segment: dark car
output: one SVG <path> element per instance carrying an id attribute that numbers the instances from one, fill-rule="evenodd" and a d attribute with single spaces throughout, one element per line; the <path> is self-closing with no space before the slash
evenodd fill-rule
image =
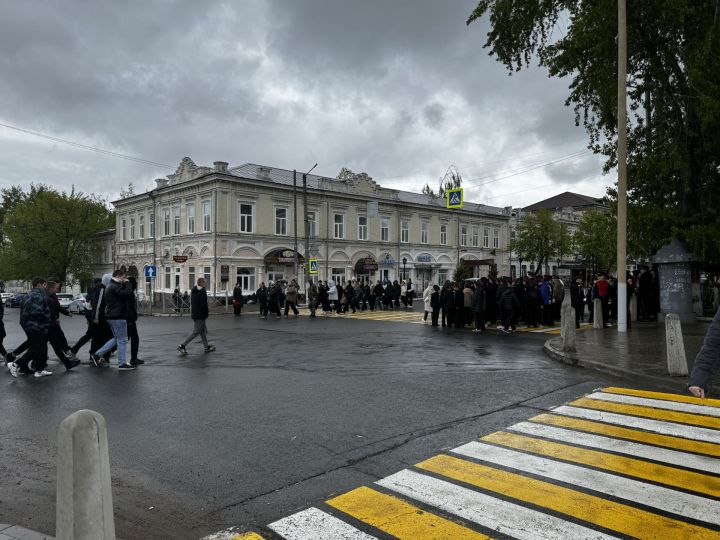
<path id="1" fill-rule="evenodd" d="M 5 307 L 16 308 L 20 307 L 27 297 L 27 293 L 18 293 L 5 301 Z"/>

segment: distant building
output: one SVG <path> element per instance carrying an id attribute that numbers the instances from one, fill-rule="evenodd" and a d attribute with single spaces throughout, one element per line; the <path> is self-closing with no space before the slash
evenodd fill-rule
<path id="1" fill-rule="evenodd" d="M 542 209 L 550 211 L 555 221 L 560 223 L 567 228 L 569 234 L 573 236 L 577 230 L 578 225 L 584 214 L 591 210 L 603 212 L 609 211 L 609 207 L 605 204 L 602 199 L 571 192 L 565 192 L 522 208 L 513 208 L 510 212 L 510 237 L 514 240 L 515 231 L 522 218 L 523 214 L 532 213 Z M 573 253 L 565 254 L 549 261 L 546 267 L 539 270 L 535 269 L 533 265 L 523 260 L 522 268 L 519 267 L 520 262 L 516 253 L 511 251 L 509 265 L 513 276 L 525 275 L 529 272 L 540 272 L 546 274 L 569 277 L 573 268 L 583 266 L 583 261 L 578 259 L 577 255 Z"/>
<path id="2" fill-rule="evenodd" d="M 444 200 L 422 194 L 383 188 L 364 173 L 346 181 L 309 174 L 307 178 L 307 214 L 309 225 L 309 253 L 305 253 L 302 174 L 297 174 L 297 201 L 293 195 L 293 171 L 249 163 L 229 168 L 227 162 L 215 162 L 213 168 L 198 166 L 189 158 L 184 158 L 175 173 L 157 181 L 154 190 L 113 202 L 116 208 L 115 265 L 138 271 L 141 276 L 145 266 L 156 266 L 157 277 L 145 279 L 145 291 L 189 290 L 198 277 L 205 277 L 211 293 L 231 289 L 238 280 L 245 292 L 254 291 L 261 281 L 297 278 L 302 286 L 306 277 L 343 282 L 354 278 L 367 280 L 411 278 L 420 287 L 450 279 L 458 263 L 472 267 L 474 275 L 486 275 L 491 264 L 497 264 L 500 273 L 508 273 L 509 210 L 468 202 L 459 210 L 446 209 Z M 304 270 L 307 259 L 317 259 L 318 275 L 306 276 Z M 295 272 L 295 208 L 297 208 L 297 276 Z"/>

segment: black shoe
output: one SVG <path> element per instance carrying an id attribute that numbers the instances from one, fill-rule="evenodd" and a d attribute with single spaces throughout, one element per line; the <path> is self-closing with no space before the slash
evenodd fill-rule
<path id="1" fill-rule="evenodd" d="M 131 371 L 136 369 L 135 366 L 132 365 L 128 363 L 127 363 L 120 365 L 118 368 L 119 371 Z"/>
<path id="2" fill-rule="evenodd" d="M 138 359 L 133 359 L 135 360 L 130 360 L 130 364 L 135 366 L 144 364 L 145 362 L 144 360 Z"/>
<path id="3" fill-rule="evenodd" d="M 66 371 L 68 371 L 77 366 L 81 363 L 79 359 L 73 359 L 75 360 L 70 360 L 65 367 L 66 367 Z"/>
<path id="4" fill-rule="evenodd" d="M 100 367 L 101 365 L 101 361 L 102 359 L 97 355 L 93 353 L 93 354 L 90 355 L 90 359 L 92 363 L 95 367 Z"/>

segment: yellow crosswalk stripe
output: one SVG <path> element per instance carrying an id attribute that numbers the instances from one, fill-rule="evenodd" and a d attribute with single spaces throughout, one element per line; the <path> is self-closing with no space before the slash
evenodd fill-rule
<path id="1" fill-rule="evenodd" d="M 416 467 L 484 489 L 574 517 L 587 522 L 640 539 L 657 540 L 677 540 L 682 538 L 705 539 L 713 539 L 717 540 L 720 536 L 718 532 L 643 510 L 557 485 L 445 455 L 439 455 L 416 465 Z"/>
<path id="2" fill-rule="evenodd" d="M 602 435 L 669 448 L 671 449 L 720 457 L 720 445 L 715 444 L 648 432 L 581 419 L 551 414 L 541 414 L 529 420 L 533 422 L 540 423 Z"/>
<path id="3" fill-rule="evenodd" d="M 661 420 L 711 428 L 720 429 L 720 418 L 704 416 L 695 414 L 656 409 L 644 406 L 622 404 L 593 399 L 581 398 L 570 403 L 569 405 L 611 412 Z"/>
<path id="4" fill-rule="evenodd" d="M 603 392 L 617 394 L 641 397 L 669 401 L 673 401 L 683 403 L 716 407 L 720 407 L 720 400 L 707 398 L 703 399 L 679 394 L 673 394 L 649 391 L 612 387 L 602 389 Z"/>
<path id="5" fill-rule="evenodd" d="M 366 487 L 361 487 L 325 502 L 331 506 L 353 517 L 400 539 L 415 540 L 444 540 L 449 539 L 460 540 L 485 539 L 489 537 L 441 517 L 425 511 L 398 498 L 387 495 Z"/>
<path id="6" fill-rule="evenodd" d="M 254 532 L 247 532 L 245 533 L 236 535 L 231 538 L 231 540 L 264 540 L 263 537 L 258 534 Z"/>
<path id="7" fill-rule="evenodd" d="M 720 478 L 636 459 L 584 448 L 580 448 L 569 445 L 506 432 L 497 432 L 481 438 L 481 440 L 509 447 L 520 450 L 590 466 L 650 481 L 681 488 L 716 497 L 720 497 Z"/>

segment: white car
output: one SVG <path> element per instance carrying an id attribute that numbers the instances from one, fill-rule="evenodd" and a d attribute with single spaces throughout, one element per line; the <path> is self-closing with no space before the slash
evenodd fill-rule
<path id="1" fill-rule="evenodd" d="M 63 308 L 69 308 L 69 307 L 72 302 L 74 298 L 72 294 L 66 293 L 58 293 L 57 298 L 62 309 Z"/>
<path id="2" fill-rule="evenodd" d="M 4 305 L 5 303 L 5 301 L 8 300 L 14 296 L 14 293 L 6 292 L 2 292 L 4 293 L 0 293 L 0 303 L 1 301 Z"/>
<path id="3" fill-rule="evenodd" d="M 79 314 L 91 309 L 90 303 L 86 300 L 84 294 L 77 294 L 69 305 L 68 308 L 70 312 Z"/>

